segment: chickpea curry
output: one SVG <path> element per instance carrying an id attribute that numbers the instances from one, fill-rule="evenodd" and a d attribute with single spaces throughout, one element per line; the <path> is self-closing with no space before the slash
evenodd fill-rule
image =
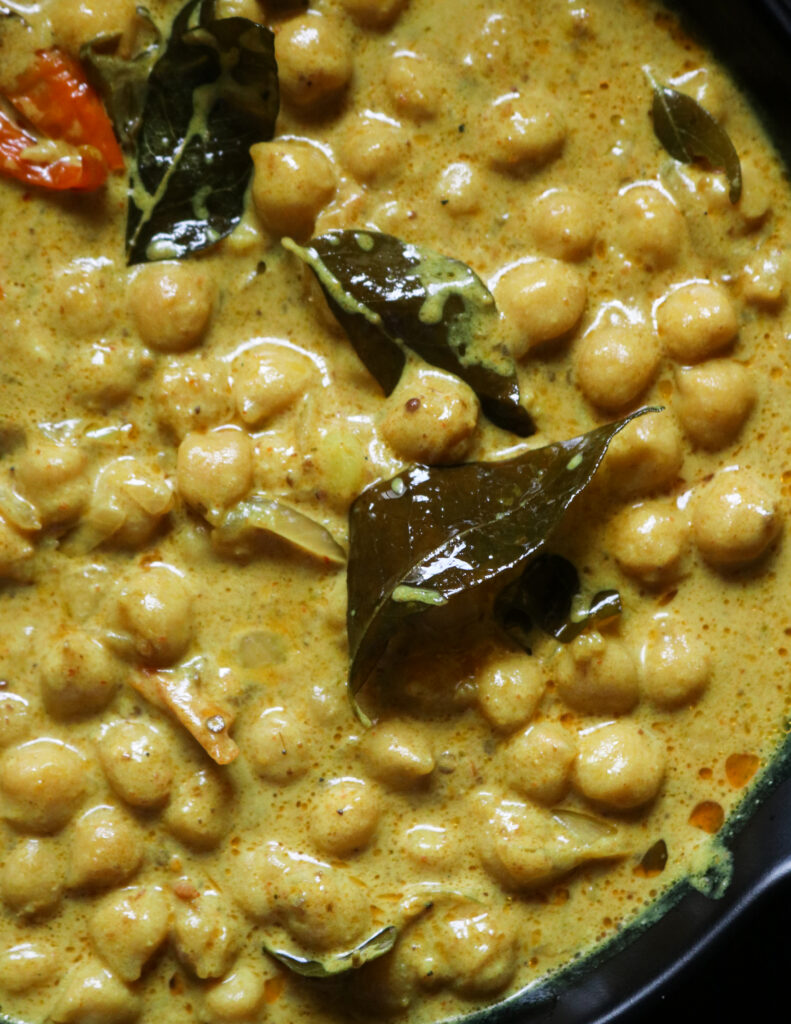
<path id="1" fill-rule="evenodd" d="M 717 833 L 772 759 L 788 716 L 789 553 L 782 535 L 791 482 L 788 268 L 791 192 L 756 117 L 721 67 L 652 0 L 318 0 L 309 8 L 288 0 L 44 1 L 37 5 L 0 0 L 0 351 L 0 1014 L 30 1023 L 443 1021 L 506 998 L 613 938 L 683 877 L 701 873 L 717 854 Z"/>

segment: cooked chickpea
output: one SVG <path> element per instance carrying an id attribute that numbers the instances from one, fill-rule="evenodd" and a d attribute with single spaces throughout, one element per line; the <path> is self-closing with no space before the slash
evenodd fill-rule
<path id="1" fill-rule="evenodd" d="M 120 809 L 107 805 L 99 805 L 86 812 L 75 823 L 71 839 L 69 874 L 69 885 L 75 889 L 93 891 L 121 884 L 133 876 L 139 868 L 144 856 L 144 838 L 139 826 Z"/>
<path id="2" fill-rule="evenodd" d="M 377 788 L 361 779 L 353 778 L 339 778 L 326 782 L 312 805 L 310 820 L 310 833 L 313 840 L 322 852 L 340 857 L 346 857 L 359 852 L 370 844 L 378 825 L 380 814 L 380 797 Z"/>
<path id="3" fill-rule="evenodd" d="M 35 507 L 43 525 L 63 524 L 72 522 L 81 514 L 88 500 L 89 484 L 86 474 L 87 458 L 83 451 L 72 445 L 42 442 L 31 447 L 15 462 L 14 477 L 22 493 Z"/>
<path id="4" fill-rule="evenodd" d="M 165 352 L 183 352 L 197 345 L 208 330 L 215 303 L 215 288 L 210 272 L 194 261 L 189 263 L 163 261 L 145 264 L 137 270 L 130 286 L 129 295 L 130 310 L 140 337 L 144 344 L 155 350 Z"/>
<path id="5" fill-rule="evenodd" d="M 21 696 L 10 691 L 6 691 L 0 694 L 0 747 L 5 747 L 24 738 L 30 728 L 31 711 L 29 702 Z"/>
<path id="6" fill-rule="evenodd" d="M 342 142 L 340 155 L 344 165 L 358 181 L 371 184 L 380 184 L 393 176 L 397 171 L 405 155 L 407 143 L 404 132 L 399 124 L 389 118 L 368 112 L 354 118 L 348 125 Z"/>
<path id="7" fill-rule="evenodd" d="M 96 713 L 107 705 L 124 679 L 123 666 L 101 642 L 81 630 L 73 630 L 57 638 L 47 649 L 40 662 L 40 683 L 43 700 L 48 712 L 58 718 L 69 718 Z"/>
<path id="8" fill-rule="evenodd" d="M 482 125 L 482 131 L 490 161 L 495 168 L 505 171 L 517 172 L 529 167 L 542 166 L 559 156 L 563 148 L 568 134 L 566 124 L 555 104 L 549 97 L 539 94 L 514 95 L 509 93 L 496 100 L 485 114 Z"/>
<path id="9" fill-rule="evenodd" d="M 96 538 L 111 546 L 136 549 L 145 545 L 154 535 L 173 506 L 173 488 L 158 469 L 132 456 L 123 456 L 105 465 L 96 477 L 86 520 L 87 527 L 95 532 Z"/>
<path id="10" fill-rule="evenodd" d="M 158 379 L 154 397 L 154 402 L 160 423 L 171 431 L 179 441 L 191 431 L 207 430 L 228 422 L 233 418 L 234 409 L 229 372 L 219 362 L 211 361 L 200 356 L 185 359 L 165 366 Z"/>
<path id="11" fill-rule="evenodd" d="M 349 13 L 351 17 L 364 26 L 383 29 L 391 25 L 401 13 L 406 5 L 407 0 L 340 0 L 342 8 Z"/>
<path id="12" fill-rule="evenodd" d="M 317 214 L 333 197 L 336 186 L 335 174 L 331 163 L 321 150 L 309 144 L 288 140 L 276 141 L 255 144 L 250 151 L 254 166 L 252 196 L 256 211 L 268 229 L 276 236 L 288 235 L 302 241 L 312 234 Z"/>
<path id="13" fill-rule="evenodd" d="M 667 411 L 644 414 L 632 421 L 616 435 L 609 447 L 603 467 L 608 481 L 612 483 L 619 494 L 626 496 L 637 496 L 670 489 L 678 480 L 683 462 L 683 451 L 681 434 L 673 416 Z"/>
<path id="14" fill-rule="evenodd" d="M 641 652 L 640 682 L 642 695 L 662 708 L 672 708 L 694 702 L 703 692 L 710 682 L 712 671 L 711 653 L 707 646 L 687 629 L 677 623 L 661 620 L 650 630 Z"/>
<path id="15" fill-rule="evenodd" d="M 263 344 L 246 350 L 235 359 L 233 365 L 233 394 L 239 416 L 249 426 L 259 426 L 294 405 L 311 387 L 316 374 L 316 368 L 306 355 L 286 345 Z"/>
<path id="16" fill-rule="evenodd" d="M 135 0 L 119 0 L 111 4 L 88 2 L 84 0 L 60 0 L 48 8 L 54 36 L 58 44 L 75 56 L 78 56 L 82 45 L 100 37 L 119 36 L 130 30 L 136 14 Z"/>
<path id="17" fill-rule="evenodd" d="M 77 750 L 57 740 L 41 738 L 7 750 L 0 762 L 0 790 L 3 796 L 3 817 L 22 830 L 45 833 L 56 832 L 70 819 L 84 796 L 86 762 Z"/>
<path id="18" fill-rule="evenodd" d="M 44 987 L 52 982 L 57 976 L 61 965 L 56 950 L 41 942 L 22 942 L 0 951 L 0 983 L 7 991 L 19 993 Z"/>
<path id="19" fill-rule="evenodd" d="M 276 36 L 275 49 L 281 90 L 286 101 L 295 107 L 304 110 L 319 110 L 340 97 L 352 77 L 353 65 L 351 48 L 345 35 L 336 22 L 327 17 L 312 12 L 291 19 L 282 25 Z"/>
<path id="20" fill-rule="evenodd" d="M 134 993 L 106 967 L 95 961 L 82 961 L 68 974 L 59 987 L 57 1000 L 49 1018 L 56 1024 L 132 1024 L 140 1014 L 140 997 Z"/>
<path id="21" fill-rule="evenodd" d="M 702 489 L 693 502 L 693 537 L 704 559 L 716 567 L 724 569 L 738 567 L 754 561 L 764 554 L 780 532 L 781 522 L 774 499 L 764 483 L 749 470 L 738 469 L 718 473 L 711 482 Z"/>
<path id="22" fill-rule="evenodd" d="M 449 214 L 455 217 L 476 212 L 480 207 L 485 190 L 480 173 L 473 165 L 465 161 L 459 161 L 447 165 L 440 175 L 434 193 Z"/>
<path id="23" fill-rule="evenodd" d="M 102 736 L 98 745 L 99 759 L 108 781 L 117 795 L 134 807 L 149 808 L 160 806 L 167 800 L 172 785 L 173 771 L 172 757 L 165 737 L 157 727 L 138 721 L 130 720 L 118 722 L 110 727 Z"/>
<path id="24" fill-rule="evenodd" d="M 562 339 L 577 325 L 584 311 L 587 297 L 587 287 L 584 278 L 578 270 L 560 261 L 551 259 L 538 259 L 519 263 L 500 277 L 495 288 L 495 298 L 513 332 L 512 350 L 517 359 L 523 357 L 537 346 Z"/>
<path id="25" fill-rule="evenodd" d="M 411 788 L 429 777 L 435 768 L 435 760 L 429 738 L 420 726 L 406 721 L 389 721 L 380 723 L 367 732 L 364 738 L 362 752 L 371 774 L 380 781 L 392 788 L 399 789 Z"/>
<path id="26" fill-rule="evenodd" d="M 266 979 L 261 966 L 256 968 L 249 964 L 238 964 L 220 981 L 208 990 L 205 997 L 206 1007 L 214 1016 L 222 1021 L 235 1022 L 244 1022 L 256 1017 L 264 1000 Z"/>
<path id="27" fill-rule="evenodd" d="M 625 572 L 636 577 L 649 586 L 662 586 L 677 577 L 682 559 L 688 546 L 689 524 L 687 515 L 674 504 L 657 500 L 645 502 L 624 511 L 613 521 L 609 533 L 610 542 L 616 561 Z"/>
<path id="28" fill-rule="evenodd" d="M 567 789 L 572 765 L 577 753 L 575 738 L 561 725 L 551 722 L 541 722 L 524 729 L 509 741 L 505 750 L 505 765 L 506 777 L 511 786 L 533 799 L 545 804 L 553 804 L 563 798 Z"/>
<path id="29" fill-rule="evenodd" d="M 686 231 L 683 215 L 669 196 L 659 189 L 650 185 L 639 185 L 628 188 L 618 198 L 614 217 L 621 247 L 628 259 L 637 261 L 650 270 L 660 270 L 670 266 L 677 260 L 685 241 Z"/>
<path id="30" fill-rule="evenodd" d="M 721 286 L 708 282 L 693 282 L 674 289 L 657 308 L 656 317 L 658 334 L 668 354 L 679 362 L 688 363 L 698 362 L 714 355 L 732 342 L 738 332 L 738 323 L 734 309 L 727 293 Z"/>
<path id="31" fill-rule="evenodd" d="M 555 672 L 557 691 L 564 702 L 581 713 L 597 715 L 625 714 L 636 705 L 639 695 L 637 668 L 634 660 L 626 645 L 615 639 L 605 639 L 597 633 L 586 633 L 577 638 L 560 653 Z"/>
<path id="32" fill-rule="evenodd" d="M 216 890 L 208 889 L 188 900 L 176 899 L 173 906 L 173 924 L 172 935 L 177 954 L 196 976 L 203 979 L 220 977 L 228 971 L 238 948 L 241 937 L 236 913 Z"/>
<path id="33" fill-rule="evenodd" d="M 214 848 L 226 834 L 231 826 L 232 799 L 233 795 L 229 782 L 215 769 L 206 769 L 193 773 L 177 786 L 163 815 L 163 820 L 166 827 L 175 837 L 187 846 L 200 850 Z"/>
<path id="34" fill-rule="evenodd" d="M 35 550 L 29 539 L 0 515 L 0 580 L 23 580 L 27 577 Z"/>
<path id="35" fill-rule="evenodd" d="M 719 450 L 735 440 L 752 411 L 756 400 L 756 390 L 749 371 L 739 363 L 727 358 L 706 362 L 699 366 L 681 369 L 676 376 L 678 395 L 675 407 L 684 431 L 694 444 L 707 450 Z"/>
<path id="36" fill-rule="evenodd" d="M 106 897 L 93 912 L 88 926 L 95 949 L 116 975 L 126 982 L 133 982 L 140 978 L 146 964 L 168 936 L 171 914 L 170 901 L 162 888 L 154 886 L 135 886 L 121 890 Z"/>
<path id="37" fill-rule="evenodd" d="M 248 434 L 240 429 L 225 428 L 204 434 L 191 432 L 182 442 L 178 450 L 177 465 L 177 485 L 179 493 L 188 504 L 202 510 L 226 508 L 244 497 L 251 487 L 253 480 L 253 444 Z"/>
<path id="38" fill-rule="evenodd" d="M 575 370 L 577 382 L 586 398 L 598 408 L 612 412 L 633 404 L 654 381 L 660 361 L 659 348 L 652 334 L 648 330 L 632 326 L 604 326 L 592 329 L 580 341 L 575 352 Z"/>
<path id="39" fill-rule="evenodd" d="M 568 188 L 554 188 L 540 196 L 533 206 L 532 223 L 534 236 L 540 249 L 551 257 L 569 261 L 582 260 L 590 254 L 596 237 L 597 227 L 593 205 L 587 196 L 576 190 Z"/>
<path id="40" fill-rule="evenodd" d="M 389 62 L 385 80 L 388 91 L 398 112 L 411 118 L 417 122 L 432 118 L 439 112 L 444 94 L 441 71 L 437 64 L 429 58 L 407 51 L 398 51 Z"/>
<path id="41" fill-rule="evenodd" d="M 156 563 L 133 572 L 120 590 L 117 613 L 120 626 L 130 634 L 136 653 L 148 663 L 156 665 L 169 665 L 181 658 L 191 642 L 193 629 L 192 606 L 192 594 L 181 573 L 163 563 Z"/>
<path id="42" fill-rule="evenodd" d="M 521 652 L 504 652 L 491 657 L 476 678 L 478 702 L 481 711 L 491 724 L 504 731 L 512 730 L 523 724 L 533 716 L 544 694 L 547 678 L 542 665 L 536 658 Z"/>
<path id="43" fill-rule="evenodd" d="M 621 811 L 642 806 L 656 797 L 663 782 L 665 771 L 665 757 L 657 740 L 632 720 L 621 720 L 581 734 L 579 738 L 579 753 L 574 766 L 574 783 L 583 796 L 609 809 Z"/>
<path id="44" fill-rule="evenodd" d="M 0 893 L 4 902 L 19 915 L 36 915 L 53 910 L 59 902 L 62 894 L 65 876 L 64 853 L 54 842 L 35 838 L 20 840 L 6 856 L 0 871 Z"/>
<path id="45" fill-rule="evenodd" d="M 478 423 L 479 409 L 478 400 L 470 387 L 455 377 L 438 370 L 423 368 L 403 374 L 400 382 L 387 401 L 385 414 L 380 424 L 381 435 L 397 456 L 405 461 L 432 464 L 442 464 L 462 461 L 471 444 Z"/>
<path id="46" fill-rule="evenodd" d="M 268 707 L 257 714 L 246 730 L 243 745 L 244 751 L 256 773 L 267 781 L 277 785 L 286 785 L 300 778 L 307 770 L 311 762 L 311 750 L 305 734 L 305 727 L 290 713 L 281 707 Z"/>

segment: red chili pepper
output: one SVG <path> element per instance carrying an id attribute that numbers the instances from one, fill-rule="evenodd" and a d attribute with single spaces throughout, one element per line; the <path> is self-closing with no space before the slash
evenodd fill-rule
<path id="1" fill-rule="evenodd" d="M 38 144 L 39 140 L 21 129 L 0 112 L 0 173 L 28 183 L 56 190 L 89 190 L 97 188 L 103 184 L 107 176 L 107 164 L 96 150 L 88 146 L 80 146 L 73 155 L 65 156 L 46 163 L 39 163 L 24 157 L 25 151 Z"/>

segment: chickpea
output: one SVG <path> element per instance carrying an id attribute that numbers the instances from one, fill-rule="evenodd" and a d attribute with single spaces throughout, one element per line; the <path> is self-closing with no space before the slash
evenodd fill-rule
<path id="1" fill-rule="evenodd" d="M 381 184 L 394 176 L 403 161 L 407 145 L 403 130 L 397 122 L 383 116 L 367 112 L 356 117 L 349 124 L 342 142 L 341 155 L 343 164 L 358 181 L 370 184 Z"/>
<path id="2" fill-rule="evenodd" d="M 71 630 L 47 647 L 40 664 L 40 683 L 44 705 L 55 718 L 72 718 L 96 713 L 107 705 L 124 679 L 123 667 L 101 642 L 81 630 Z"/>
<path id="3" fill-rule="evenodd" d="M 610 528 L 610 543 L 619 566 L 628 574 L 637 577 L 648 586 L 662 586 L 678 576 L 681 560 L 687 548 L 689 533 L 689 524 L 686 516 L 676 506 L 665 501 L 649 501 L 628 509 L 617 517 Z"/>
<path id="4" fill-rule="evenodd" d="M 738 567 L 754 561 L 764 554 L 780 532 L 781 522 L 774 499 L 764 484 L 749 470 L 738 469 L 719 473 L 696 497 L 693 504 L 693 533 L 695 541 L 704 559 L 717 568 L 726 569 Z"/>
<path id="5" fill-rule="evenodd" d="M 636 185 L 628 188 L 618 196 L 614 217 L 621 246 L 627 258 L 638 262 L 649 270 L 663 270 L 677 261 L 684 243 L 686 234 L 684 217 L 669 196 L 658 188 L 650 185 Z"/>
<path id="6" fill-rule="evenodd" d="M 292 18 L 282 26 L 276 36 L 275 47 L 281 91 L 286 102 L 301 110 L 320 110 L 339 98 L 348 85 L 353 73 L 353 64 L 351 48 L 342 30 L 336 22 L 315 12 Z"/>
<path id="7" fill-rule="evenodd" d="M 536 711 L 544 693 L 547 681 L 542 665 L 537 659 L 522 652 L 504 652 L 490 658 L 477 677 L 478 704 L 482 713 L 495 728 L 505 731 L 513 730 L 530 719 Z"/>
<path id="8" fill-rule="evenodd" d="M 756 400 L 756 390 L 748 370 L 734 360 L 721 359 L 709 361 L 699 366 L 679 370 L 676 377 L 678 392 L 676 408 L 683 430 L 694 444 L 707 450 L 718 450 L 735 440 L 752 411 Z"/>
<path id="9" fill-rule="evenodd" d="M 462 461 L 471 444 L 478 423 L 479 409 L 478 400 L 470 387 L 454 376 L 434 369 L 423 368 L 403 374 L 400 382 L 387 401 L 386 412 L 380 424 L 381 435 L 397 456 L 405 461 L 432 464 L 444 464 Z"/>
<path id="10" fill-rule="evenodd" d="M 431 743 L 427 735 L 418 725 L 405 721 L 381 722 L 367 732 L 363 741 L 362 752 L 369 770 L 375 778 L 394 789 L 408 789 L 428 778 L 434 770 L 435 764 Z"/>
<path id="11" fill-rule="evenodd" d="M 313 803 L 310 821 L 310 835 L 322 852 L 340 857 L 346 857 L 359 852 L 370 844 L 376 831 L 380 815 L 380 797 L 375 787 L 361 779 L 351 778 L 340 778 L 327 781 Z"/>
<path id="12" fill-rule="evenodd" d="M 389 27 L 401 13 L 406 5 L 407 0 L 341 0 L 341 7 L 356 21 L 363 26 L 379 29 L 383 29 Z"/>
<path id="13" fill-rule="evenodd" d="M 11 524 L 0 515 L 0 580 L 8 580 L 23 581 L 29 576 L 30 564 L 35 551 L 33 544 Z"/>
<path id="14" fill-rule="evenodd" d="M 191 431 L 206 430 L 230 421 L 234 414 L 230 377 L 227 371 L 220 363 L 207 360 L 203 356 L 189 358 L 166 365 L 159 376 L 154 396 L 159 422 L 171 432 L 180 441 Z"/>
<path id="15" fill-rule="evenodd" d="M 150 808 L 161 806 L 169 797 L 173 775 L 173 764 L 167 740 L 158 728 L 140 721 L 118 721 L 103 733 L 98 745 L 99 758 L 105 774 L 114 791 L 125 801 L 135 807 Z"/>
<path id="16" fill-rule="evenodd" d="M 15 993 L 23 993 L 47 986 L 55 979 L 59 971 L 60 963 L 55 950 L 42 942 L 22 942 L 0 951 L 0 985 L 7 991 Z"/>
<path id="17" fill-rule="evenodd" d="M 431 871 L 451 871 L 455 866 L 459 858 L 460 839 L 453 828 L 425 823 L 410 826 L 404 830 L 402 838 L 402 850 L 412 863 L 421 868 L 425 868 Z"/>
<path id="18" fill-rule="evenodd" d="M 24 738 L 30 728 L 30 706 L 28 701 L 21 696 L 6 690 L 0 696 L 0 747 L 5 747 Z"/>
<path id="19" fill-rule="evenodd" d="M 398 112 L 409 117 L 417 122 L 433 118 L 440 110 L 444 93 L 440 68 L 430 59 L 408 51 L 398 51 L 389 62 L 385 80 L 387 89 Z"/>
<path id="20" fill-rule="evenodd" d="M 124 35 L 130 31 L 135 19 L 136 9 L 134 0 L 118 0 L 112 4 L 94 3 L 87 3 L 83 0 L 58 0 L 58 3 L 51 4 L 48 10 L 56 42 L 74 56 L 78 56 L 82 45 L 100 37 Z"/>
<path id="21" fill-rule="evenodd" d="M 615 436 L 608 449 L 603 468 L 609 481 L 613 484 L 617 492 L 625 497 L 648 494 L 668 490 L 677 482 L 683 463 L 683 452 L 681 434 L 672 415 L 665 411 L 646 414 L 632 421 Z"/>
<path id="22" fill-rule="evenodd" d="M 697 362 L 711 357 L 733 341 L 738 330 L 738 323 L 734 309 L 726 292 L 721 286 L 706 282 L 693 282 L 676 289 L 669 294 L 657 309 L 656 319 L 659 336 L 668 354 L 680 362 L 688 363 Z"/>
<path id="23" fill-rule="evenodd" d="M 207 991 L 205 998 L 206 1007 L 214 1016 L 222 1021 L 235 1022 L 243 1022 L 257 1018 L 265 996 L 265 978 L 261 969 L 250 964 L 240 964 Z"/>
<path id="24" fill-rule="evenodd" d="M 199 850 L 210 849 L 216 846 L 226 834 L 231 826 L 231 820 L 233 792 L 227 780 L 215 769 L 205 769 L 193 773 L 177 786 L 163 817 L 164 825 L 176 838 L 189 847 Z"/>
<path id="25" fill-rule="evenodd" d="M 568 188 L 554 188 L 540 196 L 533 208 L 533 233 L 540 249 L 548 255 L 557 259 L 572 261 L 581 260 L 590 255 L 597 232 L 596 218 L 591 200 L 581 192 Z"/>
<path id="26" fill-rule="evenodd" d="M 500 278 L 495 288 L 495 298 L 514 334 L 512 345 L 514 357 L 521 358 L 538 346 L 561 339 L 577 325 L 583 313 L 587 297 L 587 287 L 584 278 L 578 270 L 560 261 L 549 259 L 539 259 L 517 264 Z"/>
<path id="27" fill-rule="evenodd" d="M 569 732 L 559 724 L 551 722 L 540 722 L 521 731 L 508 742 L 505 751 L 505 770 L 508 781 L 516 789 L 531 798 L 545 804 L 554 804 L 564 797 L 567 789 L 572 765 L 577 753 L 576 742 Z"/>
<path id="28" fill-rule="evenodd" d="M 139 826 L 121 810 L 109 805 L 99 805 L 85 812 L 75 823 L 71 843 L 69 883 L 74 889 L 92 891 L 121 884 L 135 874 L 142 862 L 144 854 L 144 839 Z"/>
<path id="29" fill-rule="evenodd" d="M 80 961 L 61 983 L 57 1000 L 49 1015 L 53 1024 L 122 1024 L 132 1024 L 140 1014 L 140 998 L 109 970 L 96 960 Z"/>
<path id="30" fill-rule="evenodd" d="M 244 497 L 251 487 L 253 480 L 253 444 L 246 432 L 233 428 L 217 429 L 207 434 L 191 433 L 182 442 L 178 450 L 177 469 L 177 485 L 180 494 L 188 504 L 202 510 L 208 510 L 228 507 Z"/>
<path id="31" fill-rule="evenodd" d="M 294 405 L 300 397 L 307 393 L 314 381 L 316 371 L 312 362 L 300 352 L 285 345 L 265 344 L 244 351 L 233 362 L 233 395 L 239 415 L 244 422 L 251 426 L 259 426 Z"/>
<path id="32" fill-rule="evenodd" d="M 286 785 L 300 778 L 307 770 L 311 762 L 311 749 L 306 739 L 304 727 L 294 716 L 281 707 L 269 707 L 262 710 L 247 728 L 243 744 L 243 748 L 255 771 L 268 782 L 279 785 Z"/>
<path id="33" fill-rule="evenodd" d="M 57 907 L 62 895 L 64 880 L 63 852 L 53 842 L 36 838 L 22 839 L 7 855 L 0 871 L 0 893 L 4 902 L 18 915 L 32 916 L 51 911 Z"/>
<path id="34" fill-rule="evenodd" d="M 137 549 L 148 543 L 173 507 L 173 491 L 171 485 L 157 469 L 131 456 L 122 456 L 103 467 L 96 478 L 87 517 L 87 523 L 105 543 L 116 547 Z"/>
<path id="35" fill-rule="evenodd" d="M 146 964 L 168 937 L 171 914 L 170 901 L 162 888 L 151 886 L 135 886 L 121 890 L 106 897 L 93 912 L 89 924 L 89 931 L 95 948 L 115 974 L 126 982 L 133 982 L 140 978 Z"/>
<path id="36" fill-rule="evenodd" d="M 449 214 L 455 217 L 475 213 L 480 207 L 485 190 L 479 171 L 471 164 L 465 161 L 459 161 L 447 165 L 440 175 L 434 193 Z"/>
<path id="37" fill-rule="evenodd" d="M 71 523 L 80 516 L 87 503 L 89 488 L 86 476 L 87 458 L 81 450 L 71 445 L 42 442 L 28 449 L 16 462 L 14 468 L 14 478 L 19 485 L 22 493 L 37 509 L 42 525 L 47 526 Z"/>
<path id="38" fill-rule="evenodd" d="M 592 329 L 582 338 L 575 352 L 575 369 L 577 382 L 586 398 L 597 407 L 612 412 L 633 404 L 655 379 L 660 359 L 659 348 L 652 334 L 638 327 L 632 326 L 605 326 Z"/>
<path id="39" fill-rule="evenodd" d="M 571 707 L 585 714 L 602 715 L 618 715 L 627 713 L 636 705 L 639 696 L 637 668 L 629 651 L 623 643 L 614 639 L 606 640 L 594 632 L 583 634 L 566 647 L 559 656 L 555 677 L 558 692 L 563 701 Z"/>
<path id="40" fill-rule="evenodd" d="M 258 143 L 250 150 L 254 165 L 252 196 L 257 213 L 268 229 L 276 236 L 288 235 L 300 240 L 308 238 L 313 232 L 316 217 L 320 211 L 334 196 L 336 185 L 335 174 L 331 163 L 321 150 L 309 144 L 286 140 Z"/>
<path id="41" fill-rule="evenodd" d="M 161 666 L 172 664 L 181 658 L 191 643 L 193 630 L 192 595 L 181 573 L 165 563 L 154 563 L 131 574 L 120 592 L 117 611 L 119 624 L 130 634 L 136 653 L 148 663 Z"/>
<path id="42" fill-rule="evenodd" d="M 215 287 L 209 272 L 193 261 L 189 263 L 163 261 L 145 264 L 137 270 L 130 286 L 129 295 L 130 310 L 141 340 L 150 348 L 164 352 L 183 352 L 197 345 L 208 330 L 215 303 Z"/>
<path id="43" fill-rule="evenodd" d="M 657 741 L 632 720 L 623 720 L 608 724 L 579 735 L 579 752 L 574 768 L 574 784 L 583 796 L 609 809 L 621 811 L 642 806 L 655 798 L 663 782 L 665 771 L 665 757 Z"/>
<path id="44" fill-rule="evenodd" d="M 711 654 L 707 646 L 682 626 L 671 621 L 660 620 L 650 631 L 641 652 L 641 693 L 648 699 L 662 708 L 673 708 L 692 703 L 699 698 L 710 682 L 712 671 Z"/>
<path id="45" fill-rule="evenodd" d="M 484 116 L 482 128 L 486 152 L 490 153 L 490 161 L 495 168 L 502 171 L 518 172 L 526 168 L 543 166 L 559 156 L 564 146 L 568 132 L 563 118 L 551 98 L 538 94 L 514 95 L 509 93 L 494 101 Z"/>
<path id="46" fill-rule="evenodd" d="M 56 832 L 69 820 L 81 801 L 85 791 L 85 760 L 77 750 L 57 740 L 42 738 L 8 749 L 0 762 L 0 791 L 3 796 L 3 817 L 22 830 L 43 833 Z"/>
<path id="47" fill-rule="evenodd" d="M 217 978 L 227 973 L 238 948 L 241 937 L 236 914 L 216 890 L 206 889 L 190 900 L 177 899 L 174 904 L 173 927 L 173 939 L 177 954 L 189 967 L 198 978 Z"/>

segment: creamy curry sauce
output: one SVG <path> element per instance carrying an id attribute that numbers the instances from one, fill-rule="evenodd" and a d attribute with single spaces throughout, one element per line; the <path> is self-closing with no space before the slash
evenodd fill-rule
<path id="1" fill-rule="evenodd" d="M 437 1021 L 505 997 L 616 934 L 676 879 L 709 864 L 719 827 L 776 748 L 788 708 L 789 552 L 781 537 L 791 475 L 786 260 L 790 192 L 755 118 L 722 70 L 651 3 L 320 0 L 307 12 L 242 0 L 226 7 L 274 27 L 283 101 L 274 140 L 254 147 L 255 175 L 243 224 L 215 248 L 185 261 L 124 266 L 125 175 L 93 194 L 59 197 L 0 180 L 2 355 L 0 490 L 0 1007 L 26 1022 L 383 1020 Z M 373 727 L 361 726 L 346 696 L 345 570 L 265 535 L 244 552 L 213 539 L 209 518 L 256 494 L 288 503 L 346 542 L 349 503 L 370 483 L 412 464 L 494 459 L 572 436 L 648 403 L 665 409 L 634 421 L 614 440 L 600 472 L 554 547 L 575 562 L 588 589 L 618 588 L 624 612 L 564 647 L 539 634 L 530 655 L 489 627 L 404 643 L 359 696 Z M 461 258 L 493 288 L 538 433 L 524 442 L 489 425 L 467 385 L 414 359 L 389 399 L 363 368 L 305 268 L 279 241 L 343 227 L 377 229 Z M 743 162 L 744 192 L 732 205 L 724 173 L 670 159 L 652 132 L 647 64 L 655 79 L 691 94 L 725 125 Z M 55 0 L 0 35 L 4 89 L 42 46 L 72 52 L 101 33 L 132 30 L 133 4 Z M 387 924 L 400 929 L 393 952 L 331 982 L 306 981 L 263 953 L 264 945 L 319 959 L 354 948 Z M 151 12 L 165 30 L 177 7 L 156 1 Z"/>

